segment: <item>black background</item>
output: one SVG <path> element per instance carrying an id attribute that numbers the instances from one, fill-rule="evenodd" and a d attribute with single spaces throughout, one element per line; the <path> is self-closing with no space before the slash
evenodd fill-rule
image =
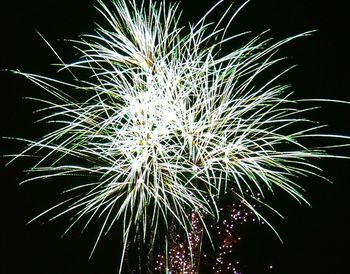
<path id="1" fill-rule="evenodd" d="M 103 274 L 116 273 L 120 248 L 119 235 L 116 231 L 103 239 L 92 259 L 88 260 L 96 232 L 94 226 L 81 235 L 78 227 L 61 240 L 60 236 L 66 227 L 68 220 L 64 218 L 42 225 L 40 221 L 26 226 L 30 219 L 59 200 L 59 192 L 63 189 L 63 185 L 33 183 L 18 187 L 18 183 L 26 177 L 22 170 L 30 166 L 31 160 L 20 160 L 5 168 L 6 159 L 1 159 L 0 195 L 1 203 L 1 270 L 3 274 L 24 273 L 47 274 Z M 242 251 L 248 265 L 245 274 L 266 273 L 269 265 L 274 265 L 274 273 L 314 273 L 341 274 L 347 272 L 348 266 L 349 226 L 347 222 L 349 217 L 349 176 L 350 162 L 345 160 L 330 159 L 319 162 L 326 176 L 334 181 L 333 185 L 314 179 L 301 179 L 313 208 L 298 205 L 283 195 L 275 198 L 274 202 L 286 218 L 282 221 L 276 219 L 276 225 L 284 241 L 282 246 L 270 232 L 253 230 L 246 234 L 246 242 Z M 347 82 L 349 74 L 348 63 L 349 46 L 345 39 L 349 34 L 345 4 L 313 0 L 306 1 L 252 0 L 238 16 L 230 31 L 234 33 L 249 30 L 256 34 L 266 29 L 271 29 L 270 35 L 281 38 L 309 30 L 319 30 L 313 36 L 295 41 L 282 49 L 282 54 L 291 57 L 287 63 L 300 65 L 283 79 L 288 83 L 292 83 L 296 98 L 330 98 L 350 101 Z M 84 0 L 20 0 L 16 1 L 0 1 L 0 68 L 20 69 L 24 71 L 53 76 L 55 69 L 47 65 L 56 62 L 55 57 L 34 30 L 39 31 L 67 61 L 74 60 L 74 51 L 59 39 L 74 39 L 77 35 L 92 32 L 94 22 L 104 21 L 93 7 L 96 1 Z M 10 136 L 28 138 L 38 138 L 45 129 L 45 125 L 34 125 L 35 117 L 32 113 L 36 108 L 35 103 L 20 99 L 26 96 L 39 96 L 43 93 L 25 79 L 0 71 L 0 115 L 1 121 L 0 136 Z M 327 132 L 350 135 L 350 105 L 322 104 L 323 108 L 315 114 L 317 119 L 330 125 Z M 215 1 L 182 1 L 180 7 L 184 9 L 183 20 L 196 21 Z M 23 147 L 15 141 L 1 140 L 1 154 L 17 153 Z M 225 9 L 231 1 L 226 0 L 220 11 Z M 350 156 L 349 150 L 344 149 L 339 151 Z M 244 2 L 237 0 L 237 5 Z"/>

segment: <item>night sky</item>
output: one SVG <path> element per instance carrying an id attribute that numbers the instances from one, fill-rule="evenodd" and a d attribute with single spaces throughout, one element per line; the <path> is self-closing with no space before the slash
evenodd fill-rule
<path id="1" fill-rule="evenodd" d="M 247 226 L 240 248 L 240 256 L 246 270 L 244 274 L 274 273 L 285 274 L 343 274 L 348 270 L 350 237 L 349 215 L 349 180 L 350 160 L 329 159 L 318 162 L 325 175 L 335 183 L 331 184 L 314 178 L 302 178 L 300 182 L 305 188 L 312 208 L 298 204 L 284 194 L 269 198 L 285 217 L 283 221 L 271 215 L 271 220 L 279 231 L 284 242 L 283 246 L 274 234 L 264 226 L 254 225 Z M 104 274 L 117 273 L 120 248 L 120 234 L 117 228 L 102 240 L 91 260 L 88 259 L 100 222 L 96 222 L 81 235 L 79 225 L 63 238 L 59 237 L 68 225 L 69 217 L 64 217 L 48 223 L 45 218 L 26 226 L 29 220 L 44 210 L 60 201 L 59 193 L 66 188 L 63 183 L 37 182 L 18 186 L 19 182 L 28 177 L 21 171 L 35 162 L 29 159 L 21 159 L 5 167 L 6 159 L 0 159 L 1 203 L 1 228 L 0 269 L 3 274 L 25 273 L 46 274 Z M 349 76 L 348 55 L 348 44 L 344 39 L 348 34 L 348 15 L 344 4 L 313 0 L 306 1 L 252 0 L 238 16 L 229 33 L 237 33 L 251 29 L 254 35 L 271 28 L 269 35 L 278 39 L 310 30 L 319 30 L 313 36 L 296 40 L 281 49 L 280 55 L 289 57 L 285 65 L 299 64 L 297 68 L 283 78 L 283 82 L 292 84 L 295 98 L 328 98 L 350 101 L 350 96 L 347 81 Z M 55 68 L 48 65 L 56 62 L 56 58 L 36 32 L 40 32 L 66 61 L 75 60 L 75 51 L 62 39 L 74 39 L 81 34 L 92 33 L 94 26 L 93 22 L 105 22 L 94 8 L 95 0 L 28 0 L 4 1 L 0 3 L 0 68 L 19 69 L 26 72 L 55 76 Z M 44 92 L 21 77 L 0 71 L 1 113 L 0 136 L 11 136 L 32 139 L 39 138 L 48 128 L 43 124 L 33 125 L 37 116 L 33 112 L 37 107 L 36 102 L 21 99 L 28 96 L 45 96 Z M 321 103 L 322 108 L 310 116 L 328 125 L 327 133 L 350 135 L 350 106 Z M 180 6 L 184 11 L 182 21 L 196 21 L 216 0 L 183 0 Z M 23 147 L 22 143 L 9 140 L 0 140 L 0 154 L 19 153 Z M 227 0 L 211 19 L 216 21 L 231 1 Z M 350 156 L 350 149 L 343 148 L 334 152 Z M 237 0 L 237 4 L 245 2 Z"/>

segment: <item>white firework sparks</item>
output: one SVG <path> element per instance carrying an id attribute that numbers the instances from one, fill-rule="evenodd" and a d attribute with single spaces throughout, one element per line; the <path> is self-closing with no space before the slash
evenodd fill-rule
<path id="1" fill-rule="evenodd" d="M 52 101 L 39 100 L 49 105 L 43 111 L 48 114 L 42 120 L 58 124 L 57 130 L 50 132 L 37 141 L 29 141 L 28 147 L 16 158 L 32 153 L 42 153 L 43 157 L 32 170 L 37 173 L 29 181 L 54 176 L 73 176 L 66 180 L 74 180 L 76 175 L 92 175 L 95 179 L 92 183 L 75 186 L 69 193 L 86 189 L 83 195 L 73 197 L 63 204 L 70 204 L 58 216 L 71 211 L 77 211 L 74 223 L 89 214 L 88 224 L 93 217 L 104 216 L 104 222 L 98 238 L 120 219 L 123 223 L 125 247 L 130 238 L 130 229 L 135 228 L 145 238 L 161 224 L 165 224 L 173 217 L 188 235 L 190 228 L 190 212 L 196 212 L 205 228 L 206 218 L 218 218 L 219 212 L 217 204 L 223 194 L 230 192 L 241 202 L 250 205 L 246 198 L 281 188 L 298 200 L 306 202 L 301 193 L 301 188 L 296 182 L 297 177 L 317 173 L 317 168 L 308 162 L 307 158 L 328 157 L 325 152 L 304 147 L 300 139 L 318 134 L 312 132 L 319 128 L 300 116 L 304 112 L 290 97 L 288 86 L 275 84 L 277 80 L 284 72 L 263 82 L 261 77 L 267 69 L 283 59 L 273 57 L 276 50 L 289 41 L 310 33 L 304 33 L 276 42 L 264 38 L 265 33 L 254 38 L 243 46 L 228 53 L 219 50 L 235 37 L 226 37 L 226 28 L 207 22 L 208 13 L 196 24 L 184 28 L 179 25 L 178 5 L 167 5 L 163 2 L 145 1 L 139 8 L 135 0 L 113 0 L 111 7 L 100 2 L 100 11 L 108 22 L 110 29 L 99 27 L 94 35 L 87 35 L 75 42 L 81 55 L 79 61 L 69 64 L 63 63 L 62 69 L 70 72 L 75 80 L 70 83 L 41 76 L 19 72 L 54 96 Z M 74 74 L 81 69 L 90 77 L 80 78 Z M 79 165 L 70 164 L 71 157 L 79 159 Z M 68 94 L 65 89 L 75 91 Z"/>

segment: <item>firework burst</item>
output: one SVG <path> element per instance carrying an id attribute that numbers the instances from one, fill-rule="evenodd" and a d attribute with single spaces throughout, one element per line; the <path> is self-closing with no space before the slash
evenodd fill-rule
<path id="1" fill-rule="evenodd" d="M 34 154 L 43 156 L 31 170 L 34 174 L 28 181 L 59 176 L 70 176 L 66 180 L 75 180 L 76 176 L 92 176 L 93 180 L 69 189 L 70 198 L 56 207 L 68 206 L 53 218 L 72 211 L 76 212 L 74 223 L 89 215 L 87 224 L 95 217 L 105 217 L 98 239 L 118 221 L 122 221 L 124 234 L 124 252 L 133 231 L 152 244 L 159 225 L 168 227 L 169 219 L 173 219 L 178 227 L 183 230 L 187 238 L 191 238 L 192 216 L 196 216 L 204 231 L 207 230 L 206 219 L 219 219 L 218 201 L 223 194 L 231 193 L 237 201 L 249 207 L 258 217 L 262 218 L 248 200 L 279 187 L 298 200 L 306 202 L 296 181 L 297 177 L 317 173 L 318 168 L 308 162 L 308 158 L 328 157 L 325 151 L 304 147 L 302 138 L 322 135 L 315 133 L 320 128 L 302 117 L 303 109 L 299 109 L 295 100 L 291 100 L 287 85 L 279 85 L 277 79 L 288 70 L 262 81 L 265 72 L 284 58 L 274 57 L 278 48 L 296 38 L 310 35 L 305 33 L 274 42 L 264 33 L 248 41 L 244 46 L 226 53 L 222 48 L 240 35 L 226 37 L 227 27 L 222 27 L 223 19 L 215 25 L 207 21 L 210 11 L 195 24 L 184 27 L 180 26 L 178 5 L 146 1 L 139 5 L 134 0 L 113 0 L 110 6 L 99 1 L 99 10 L 109 24 L 109 28 L 97 27 L 95 34 L 83 36 L 80 41 L 73 41 L 81 56 L 78 61 L 68 64 L 62 62 L 62 70 L 69 72 L 74 80 L 69 82 L 17 71 L 51 94 L 52 100 L 35 99 L 46 104 L 43 121 L 56 123 L 57 128 L 36 141 L 25 140 L 29 146 L 15 158 Z M 79 71 L 84 71 L 84 77 L 79 77 Z"/>

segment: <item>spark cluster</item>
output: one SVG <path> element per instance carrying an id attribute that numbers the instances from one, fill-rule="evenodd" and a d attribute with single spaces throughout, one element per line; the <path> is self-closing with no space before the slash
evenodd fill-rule
<path id="1" fill-rule="evenodd" d="M 203 228 L 197 216 L 193 212 L 192 215 L 194 225 L 191 231 L 195 236 L 187 239 L 179 234 L 173 234 L 174 230 L 169 233 L 169 242 L 172 243 L 170 247 L 167 255 L 158 254 L 156 257 L 154 271 L 157 273 L 169 273 L 173 274 L 178 273 L 191 274 L 195 274 L 203 272 L 232 274 L 242 274 L 241 265 L 238 258 L 240 244 L 243 239 L 242 233 L 247 225 L 264 225 L 259 221 L 254 212 L 244 205 L 239 203 L 231 203 L 219 208 L 221 220 L 209 226 L 210 233 L 213 237 L 213 246 L 202 248 L 202 238 Z M 200 245 L 201 250 L 194 256 L 193 254 Z M 261 201 L 261 195 L 257 194 L 256 201 Z M 258 208 L 262 206 L 254 202 L 253 207 Z M 272 264 L 267 268 L 273 269 Z"/>
<path id="2" fill-rule="evenodd" d="M 215 226 L 216 233 L 218 234 L 221 243 L 218 247 L 215 262 L 212 267 L 214 273 L 225 273 L 242 274 L 239 269 L 240 262 L 237 260 L 233 260 L 234 256 L 234 251 L 236 250 L 239 243 L 242 239 L 242 237 L 239 233 L 239 228 L 243 225 L 248 223 L 252 223 L 256 222 L 256 217 L 253 212 L 248 210 L 240 204 L 239 205 L 233 204 L 228 208 L 229 214 L 228 218 L 223 219 L 220 223 Z"/>
<path id="3" fill-rule="evenodd" d="M 240 262 L 237 258 L 237 251 L 242 238 L 241 231 L 245 224 L 257 224 L 258 220 L 253 211 L 241 204 L 233 203 L 220 208 L 221 216 L 223 217 L 221 221 L 211 226 L 212 235 L 216 235 L 215 240 L 214 253 L 210 252 L 203 252 L 203 264 L 210 266 L 212 273 L 219 274 L 219 273 L 242 274 L 240 266 Z M 258 201 L 261 197 L 257 197 Z M 255 203 L 252 207 L 256 207 Z"/>
<path id="4" fill-rule="evenodd" d="M 198 269 L 200 264 L 201 250 L 202 241 L 203 233 L 203 226 L 198 216 L 195 212 L 190 213 L 191 224 L 191 228 L 188 234 L 188 238 L 180 232 L 174 227 L 170 230 L 167 236 L 167 240 L 169 243 L 169 249 L 166 256 L 158 254 L 155 261 L 155 265 L 154 270 L 160 273 L 164 273 L 164 271 L 171 274 L 181 273 L 188 274 L 198 274 Z"/>

